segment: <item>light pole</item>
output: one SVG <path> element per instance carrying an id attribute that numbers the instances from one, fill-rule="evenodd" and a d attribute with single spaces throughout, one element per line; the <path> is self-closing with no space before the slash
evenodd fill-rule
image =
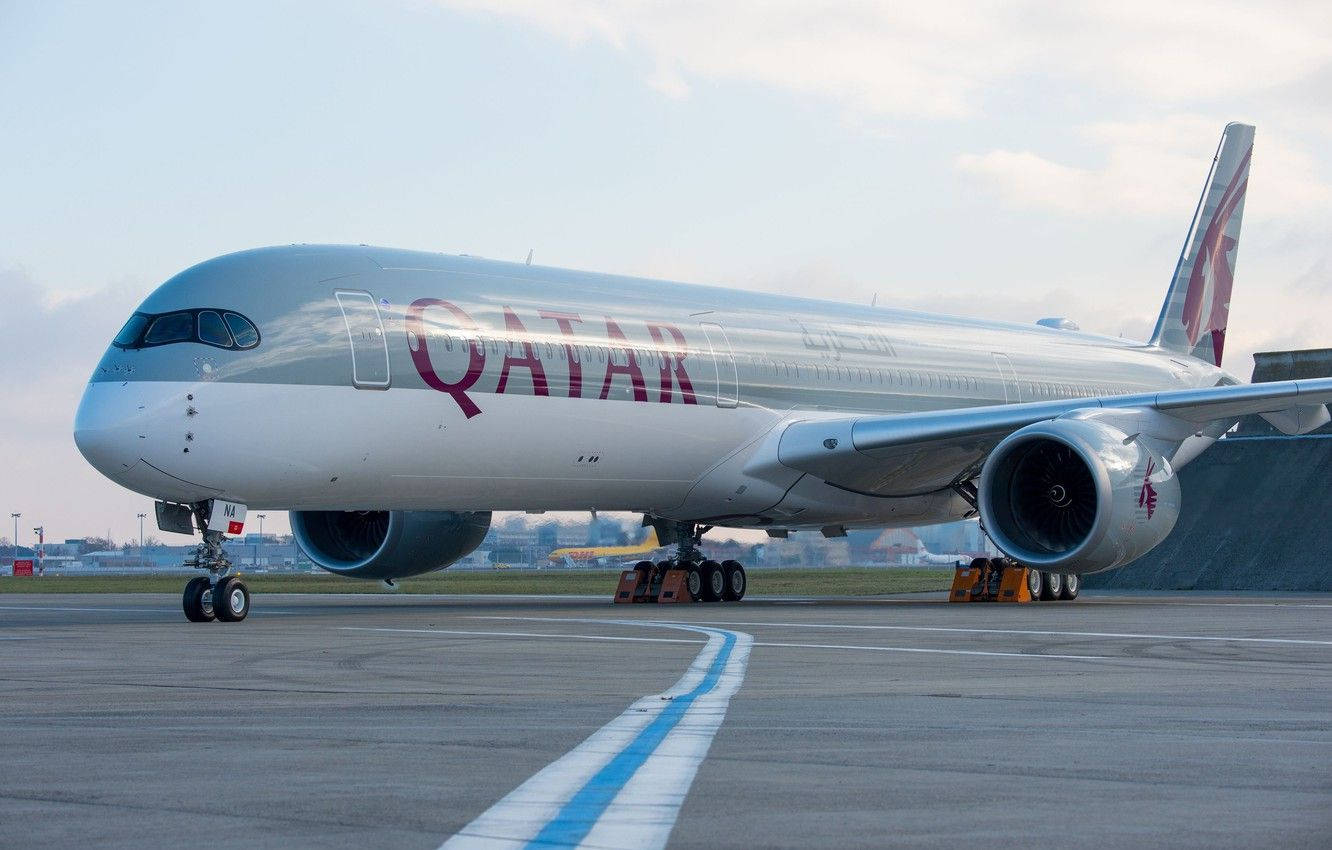
<path id="1" fill-rule="evenodd" d="M 137 516 L 140 526 L 140 537 L 139 541 L 140 545 L 139 550 L 140 564 L 141 568 L 144 564 L 144 522 L 146 515 L 145 513 L 138 513 Z"/>
<path id="2" fill-rule="evenodd" d="M 38 540 L 38 544 L 35 552 L 35 556 L 37 567 L 37 573 L 39 576 L 44 575 L 44 526 L 39 526 L 32 529 Z"/>
<path id="3" fill-rule="evenodd" d="M 14 523 L 13 553 L 12 560 L 17 560 L 19 543 L 18 542 L 18 522 L 21 516 L 21 513 L 11 513 Z"/>
<path id="4" fill-rule="evenodd" d="M 259 546 L 263 541 L 263 522 L 265 518 L 265 514 L 260 513 L 256 515 L 259 521 L 259 540 L 256 544 L 255 549 L 254 566 L 257 572 L 259 552 Z"/>

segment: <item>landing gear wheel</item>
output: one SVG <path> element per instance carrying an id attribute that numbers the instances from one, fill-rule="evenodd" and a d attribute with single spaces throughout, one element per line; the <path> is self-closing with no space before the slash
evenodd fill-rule
<path id="1" fill-rule="evenodd" d="M 747 586 L 747 578 L 744 568 L 739 562 L 732 560 L 726 560 L 721 563 L 725 578 L 725 589 L 722 597 L 727 601 L 740 601 L 744 597 Z"/>
<path id="2" fill-rule="evenodd" d="M 218 620 L 228 622 L 238 622 L 244 620 L 248 614 L 250 603 L 250 594 L 245 584 L 238 577 L 230 576 L 220 580 L 213 590 L 214 610 Z"/>
<path id="3" fill-rule="evenodd" d="M 704 584 L 703 577 L 701 569 L 699 565 L 691 564 L 686 567 L 686 589 L 690 596 L 691 600 L 696 602 L 703 600 Z"/>
<path id="4" fill-rule="evenodd" d="M 1077 574 L 1065 574 L 1063 577 L 1063 584 L 1060 593 L 1060 599 L 1070 601 L 1076 599 L 1079 593 L 1080 587 L 1080 576 Z"/>
<path id="5" fill-rule="evenodd" d="M 1028 568 L 1026 578 L 1027 588 L 1032 601 L 1037 601 L 1044 598 L 1043 593 L 1045 583 L 1043 573 L 1038 570 Z"/>
<path id="6" fill-rule="evenodd" d="M 1060 599 L 1063 585 L 1062 574 L 1051 572 L 1043 573 L 1044 585 L 1041 598 L 1045 601 Z"/>
<path id="7" fill-rule="evenodd" d="M 726 578 L 722 565 L 714 561 L 706 560 L 701 564 L 702 578 L 702 597 L 705 602 L 717 602 L 722 600 L 726 587 Z"/>
<path id="8" fill-rule="evenodd" d="M 208 622 L 214 619 L 211 583 L 207 577 L 199 576 L 190 580 L 185 587 L 182 599 L 182 604 L 185 615 L 190 622 Z"/>

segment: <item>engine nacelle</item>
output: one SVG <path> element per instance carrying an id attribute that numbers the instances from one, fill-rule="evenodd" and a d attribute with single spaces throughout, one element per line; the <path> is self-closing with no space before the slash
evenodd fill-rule
<path id="1" fill-rule="evenodd" d="M 1157 452 L 1109 424 L 1088 419 L 1058 419 L 1030 425 L 1010 435 L 996 447 L 985 463 L 978 490 L 978 506 L 986 531 L 1000 551 L 1021 564 L 1050 572 L 1092 573 L 1127 564 L 1157 546 L 1173 529 L 1179 514 L 1180 486 L 1170 463 Z"/>
<path id="2" fill-rule="evenodd" d="M 340 575 L 359 578 L 392 579 L 416 575 L 444 568 L 476 549 L 487 533 L 491 518 L 490 512 L 352 511 L 291 511 L 289 520 L 295 540 L 308 557 L 321 568 Z"/>

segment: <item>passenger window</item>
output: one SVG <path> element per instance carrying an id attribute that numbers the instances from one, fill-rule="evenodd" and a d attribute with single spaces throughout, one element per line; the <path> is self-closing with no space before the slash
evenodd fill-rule
<path id="1" fill-rule="evenodd" d="M 259 335 L 257 330 L 249 320 L 235 313 L 228 312 L 224 314 L 224 319 L 235 341 L 236 346 L 240 348 L 251 348 L 259 343 Z"/>
<path id="2" fill-rule="evenodd" d="M 144 340 L 145 344 L 160 344 L 190 340 L 194 334 L 194 318 L 191 312 L 180 312 L 164 315 L 155 319 Z"/>
<path id="3" fill-rule="evenodd" d="M 213 311 L 203 311 L 198 314 L 198 329 L 200 342 L 223 347 L 229 347 L 233 344 L 231 337 L 220 315 Z"/>

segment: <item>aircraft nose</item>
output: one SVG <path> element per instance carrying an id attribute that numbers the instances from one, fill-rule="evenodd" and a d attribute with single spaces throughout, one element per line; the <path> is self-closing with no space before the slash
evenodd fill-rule
<path id="1" fill-rule="evenodd" d="M 124 409 L 128 394 L 122 384 L 93 382 L 89 384 L 80 402 L 74 425 L 74 440 L 80 452 L 91 465 L 104 475 L 114 480 L 132 467 L 139 460 L 139 443 L 147 436 L 140 434 L 140 423 L 132 411 Z"/>

